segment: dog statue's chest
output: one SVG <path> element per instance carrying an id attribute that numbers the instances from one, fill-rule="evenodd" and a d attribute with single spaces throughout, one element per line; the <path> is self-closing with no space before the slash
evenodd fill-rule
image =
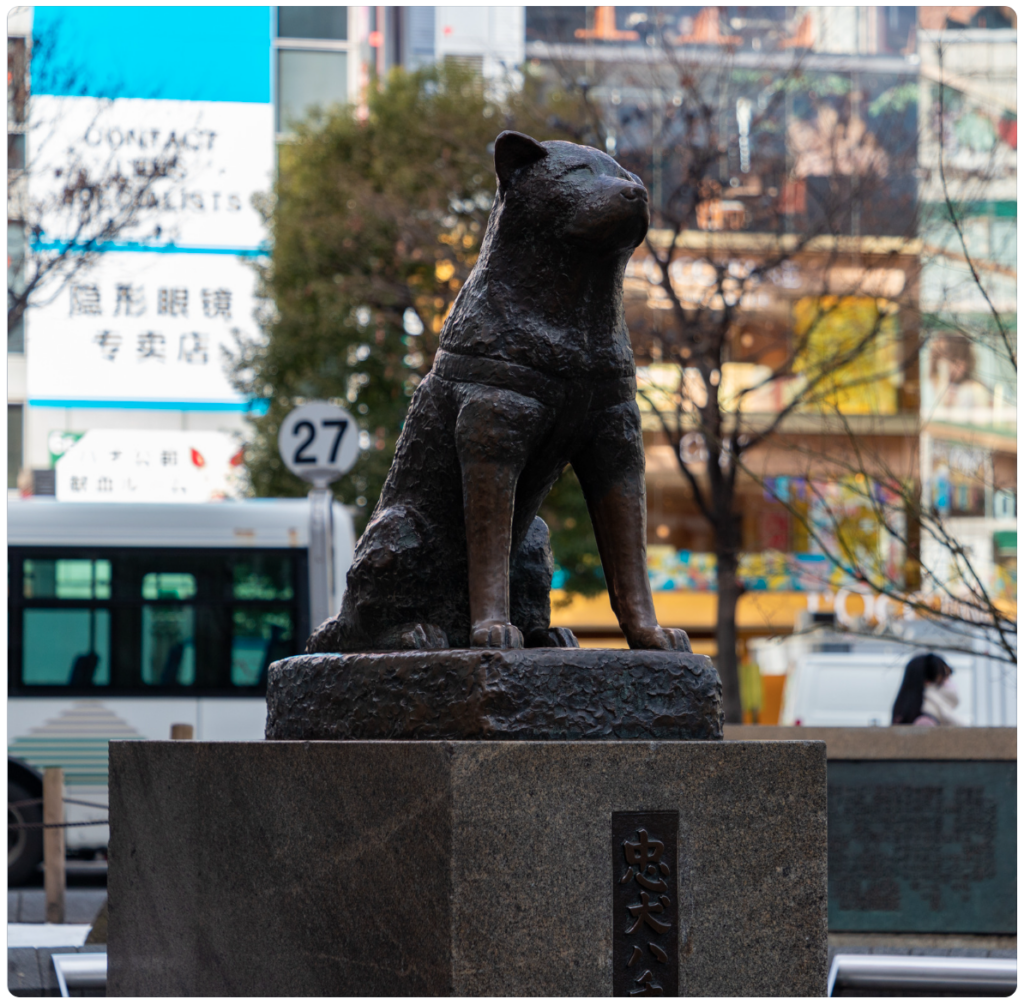
<path id="1" fill-rule="evenodd" d="M 635 366 L 627 332 L 623 324 L 613 316 L 603 317 L 602 325 L 555 323 L 545 317 L 536 317 L 524 312 L 509 313 L 490 308 L 453 312 L 441 336 L 440 348 L 450 353 L 519 366 L 541 375 L 574 382 L 629 377 L 635 374 Z"/>

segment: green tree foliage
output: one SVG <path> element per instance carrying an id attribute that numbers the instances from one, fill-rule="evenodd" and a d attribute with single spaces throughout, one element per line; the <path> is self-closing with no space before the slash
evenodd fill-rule
<path id="1" fill-rule="evenodd" d="M 272 194 L 259 202 L 271 236 L 272 258 L 256 266 L 267 307 L 261 342 L 239 343 L 234 373 L 240 389 L 267 405 L 265 414 L 252 417 L 255 433 L 245 457 L 254 493 L 259 496 L 302 496 L 309 488 L 285 468 L 277 452 L 277 431 L 288 411 L 307 399 L 330 399 L 346 407 L 360 422 L 362 450 L 353 471 L 334 485 L 335 496 L 358 511 L 357 531 L 365 525 L 383 485 L 410 398 L 431 365 L 443 321 L 476 260 L 495 189 L 491 143 L 503 128 L 518 128 L 541 139 L 572 137 L 558 118 L 546 119 L 528 90 L 497 98 L 467 69 L 450 63 L 410 73 L 396 71 L 369 92 L 364 118 L 351 105 L 318 112 L 296 127 L 294 138 L 280 147 L 278 177 Z M 554 555 L 566 574 L 566 589 L 591 593 L 604 587 L 595 543 L 579 485 L 569 472 L 553 491 L 544 511 L 552 527 Z"/>
<path id="2" fill-rule="evenodd" d="M 567 594 L 578 593 L 588 597 L 605 591 L 606 585 L 599 555 L 585 500 L 577 478 L 570 466 L 553 487 L 539 513 L 549 526 L 554 557 L 561 573 L 556 582 Z"/>

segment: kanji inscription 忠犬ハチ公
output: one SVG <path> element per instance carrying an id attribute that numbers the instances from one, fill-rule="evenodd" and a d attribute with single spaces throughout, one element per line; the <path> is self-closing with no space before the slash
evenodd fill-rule
<path id="1" fill-rule="evenodd" d="M 678 812 L 615 812 L 612 817 L 613 889 L 613 994 L 617 996 L 645 995 L 678 996 L 678 905 L 677 848 Z"/>

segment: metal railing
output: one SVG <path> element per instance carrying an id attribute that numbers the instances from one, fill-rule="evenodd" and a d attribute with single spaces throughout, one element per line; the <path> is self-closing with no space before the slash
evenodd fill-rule
<path id="1" fill-rule="evenodd" d="M 1017 964 L 1016 959 L 864 954 L 838 954 L 833 959 L 828 979 L 827 996 L 840 995 L 846 989 L 855 990 L 856 994 L 886 994 L 884 990 L 899 993 L 917 990 L 930 995 L 945 994 L 943 990 L 953 990 L 976 996 L 1010 996 L 1016 990 Z"/>

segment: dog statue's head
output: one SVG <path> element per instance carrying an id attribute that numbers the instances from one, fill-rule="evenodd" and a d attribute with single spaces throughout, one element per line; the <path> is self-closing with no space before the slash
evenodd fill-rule
<path id="1" fill-rule="evenodd" d="M 496 208 L 501 210 L 502 228 L 521 229 L 534 233 L 541 227 L 548 238 L 583 246 L 599 251 L 630 251 L 642 242 L 650 222 L 647 192 L 639 178 L 622 167 L 610 156 L 594 148 L 563 141 L 539 142 L 521 133 L 504 130 L 494 143 L 494 161 L 499 184 Z"/>

